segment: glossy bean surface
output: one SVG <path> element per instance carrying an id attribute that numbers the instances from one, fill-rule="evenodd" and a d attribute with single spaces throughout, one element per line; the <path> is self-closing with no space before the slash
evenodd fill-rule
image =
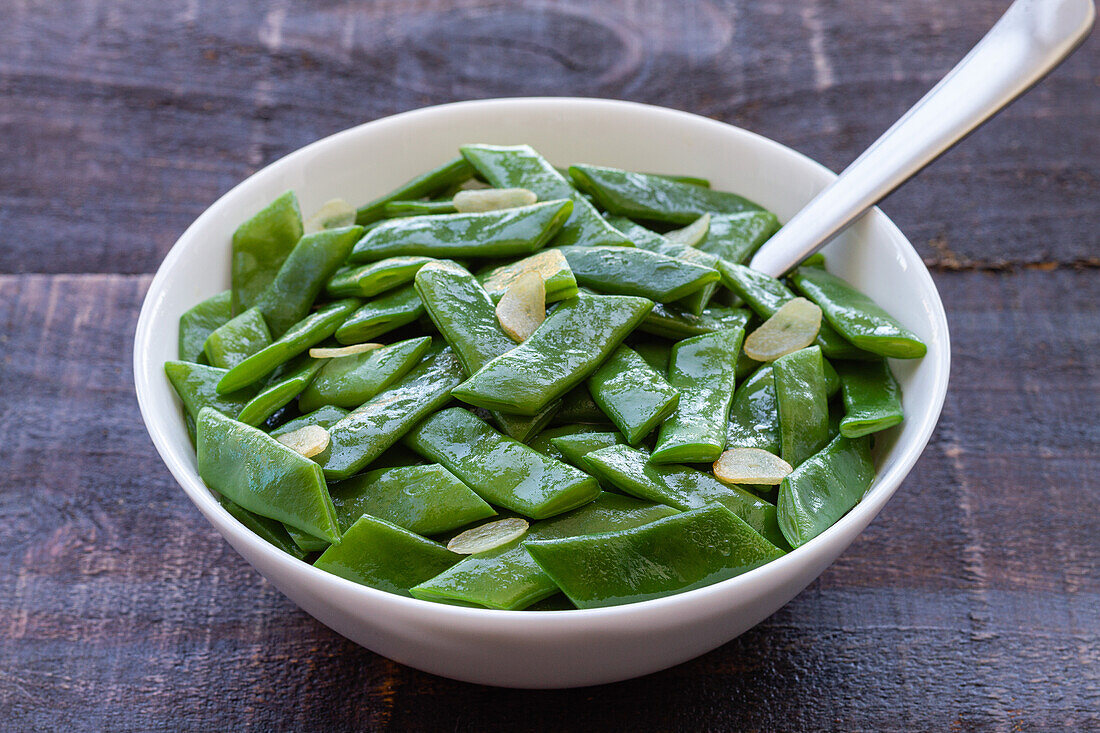
<path id="1" fill-rule="evenodd" d="M 385 206 L 392 201 L 415 199 L 433 195 L 470 179 L 474 173 L 473 168 L 460 156 L 445 163 L 412 179 L 386 194 L 358 208 L 356 216 L 356 224 L 365 225 L 383 219 L 386 215 Z"/>
<path id="2" fill-rule="evenodd" d="M 430 336 L 425 336 L 398 342 L 369 351 L 351 355 L 321 360 L 320 370 L 300 395 L 298 405 L 303 412 L 311 412 L 325 405 L 333 405 L 351 409 L 359 406 L 401 378 L 419 362 L 433 342 Z"/>
<path id="3" fill-rule="evenodd" d="M 829 439 L 829 415 L 827 393 L 820 347 L 814 346 L 785 355 L 773 362 L 772 368 L 780 432 L 780 456 L 792 466 L 796 467 L 825 446 Z"/>
<path id="4" fill-rule="evenodd" d="M 900 388 L 886 361 L 867 361 L 863 362 L 838 362 L 838 371 L 845 410 L 845 414 L 839 425 L 839 433 L 849 438 L 856 438 L 886 429 L 902 422 L 904 415 L 901 399 Z"/>
<path id="5" fill-rule="evenodd" d="M 357 266 L 345 266 L 336 271 L 326 284 L 326 292 L 333 297 L 358 297 L 369 298 L 412 281 L 419 269 L 435 259 L 429 257 L 413 256 L 401 256 L 388 258 Z"/>
<path id="6" fill-rule="evenodd" d="M 625 346 L 619 346 L 588 379 L 586 383 L 594 401 L 622 433 L 631 445 L 636 445 L 648 435 L 675 410 L 681 397 L 680 392 L 633 350 Z"/>
<path id="7" fill-rule="evenodd" d="M 388 291 L 361 306 L 348 316 L 335 332 L 335 337 L 341 344 L 353 344 L 367 341 L 414 322 L 424 314 L 424 307 L 414 287 L 409 285 Z"/>
<path id="8" fill-rule="evenodd" d="M 870 452 L 868 437 L 850 439 L 839 435 L 831 441 L 826 448 L 808 459 L 783 480 L 779 488 L 778 507 L 779 525 L 785 537 L 792 547 L 799 547 L 826 530 L 858 503 L 874 478 L 874 468 Z"/>
<path id="9" fill-rule="evenodd" d="M 579 285 L 588 287 L 606 294 L 637 296 L 664 303 L 673 302 L 685 297 L 709 284 L 716 283 L 721 279 L 717 270 L 707 266 L 638 248 L 608 247 L 563 247 L 562 251 Z"/>
<path id="10" fill-rule="evenodd" d="M 294 193 L 288 191 L 238 227 L 233 234 L 231 246 L 231 291 L 232 313 L 240 313 L 252 306 L 255 300 L 274 279 L 279 269 L 303 234 L 303 223 L 297 199 Z"/>

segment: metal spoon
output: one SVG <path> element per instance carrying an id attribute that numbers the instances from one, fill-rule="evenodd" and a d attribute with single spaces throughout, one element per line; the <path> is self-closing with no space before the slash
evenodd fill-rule
<path id="1" fill-rule="evenodd" d="M 787 272 L 850 225 L 867 210 L 1043 78 L 1076 49 L 1090 32 L 1096 15 L 1092 0 L 1016 0 L 986 36 L 929 92 L 764 245 L 751 260 L 751 267 L 777 277 Z"/>

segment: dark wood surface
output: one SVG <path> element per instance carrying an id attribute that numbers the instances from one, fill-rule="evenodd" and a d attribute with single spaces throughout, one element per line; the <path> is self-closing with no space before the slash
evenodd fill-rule
<path id="1" fill-rule="evenodd" d="M 1100 730 L 1100 304 L 1100 215 L 1100 46 L 1093 40 L 1046 82 L 883 204 L 928 261 L 947 307 L 954 344 L 952 382 L 941 422 L 922 460 L 876 521 L 818 581 L 762 625 L 700 659 L 643 679 L 575 691 L 519 692 L 460 684 L 404 668 L 347 642 L 300 611 L 245 564 L 191 506 L 156 456 L 138 416 L 128 352 L 149 275 L 187 224 L 217 197 L 254 170 L 309 141 L 363 121 L 432 103 L 491 96 L 558 94 L 628 98 L 692 111 L 748 127 L 840 169 L 944 73 L 993 22 L 1008 0 L 742 0 L 738 2 L 492 2 L 481 0 L 279 3 L 8 0 L 0 8 L 0 466 L 0 729 L 11 730 L 722 730 Z"/>

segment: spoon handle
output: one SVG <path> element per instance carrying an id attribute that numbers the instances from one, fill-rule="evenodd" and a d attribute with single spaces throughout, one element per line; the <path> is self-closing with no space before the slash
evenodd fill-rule
<path id="1" fill-rule="evenodd" d="M 1016 0 L 986 36 L 932 89 L 765 244 L 752 259 L 751 267 L 776 277 L 786 273 L 857 219 L 860 215 L 1048 74 L 1084 40 L 1093 25 L 1095 10 L 1092 0 Z"/>

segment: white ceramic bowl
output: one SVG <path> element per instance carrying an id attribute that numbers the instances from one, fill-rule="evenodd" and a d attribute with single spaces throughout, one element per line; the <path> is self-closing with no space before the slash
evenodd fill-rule
<path id="1" fill-rule="evenodd" d="M 611 608 L 554 612 L 506 612 L 441 605 L 389 594 L 322 572 L 273 548 L 226 513 L 200 479 L 180 407 L 161 366 L 176 354 L 178 318 L 189 306 L 229 286 L 229 241 L 235 227 L 288 188 L 296 191 L 306 215 L 335 196 L 361 203 L 452 157 L 461 143 L 530 144 L 557 165 L 583 162 L 656 172 L 691 174 L 711 179 L 715 187 L 738 192 L 776 212 L 785 222 L 835 175 L 797 152 L 750 132 L 692 114 L 628 102 L 574 98 L 533 98 L 467 102 L 423 109 L 368 123 L 313 143 L 259 171 L 219 199 L 188 228 L 169 253 L 151 283 L 137 326 L 134 356 L 136 391 L 144 420 L 159 453 L 192 502 L 242 556 L 295 603 L 329 627 L 369 649 L 404 664 L 458 680 L 512 687 L 545 688 L 591 685 L 640 676 L 694 658 L 738 636 L 783 606 L 823 571 L 873 519 L 910 470 L 928 441 L 944 402 L 949 372 L 949 335 L 942 304 L 926 268 L 902 233 L 877 208 L 825 250 L 830 268 L 872 296 L 926 342 L 929 351 L 923 360 L 892 363 L 904 392 L 905 422 L 878 443 L 876 480 L 861 503 L 821 536 L 774 562 L 733 579 L 671 597 Z"/>

